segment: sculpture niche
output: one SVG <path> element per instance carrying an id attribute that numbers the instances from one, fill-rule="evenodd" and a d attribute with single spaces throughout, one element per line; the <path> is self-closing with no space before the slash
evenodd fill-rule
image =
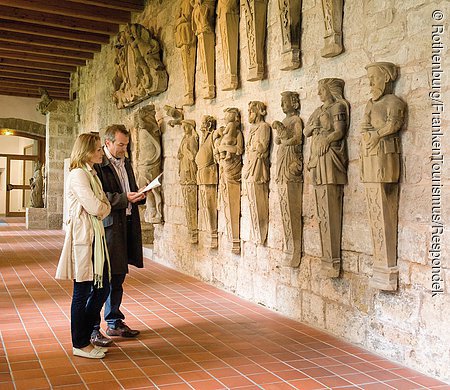
<path id="1" fill-rule="evenodd" d="M 155 106 L 151 104 L 136 111 L 134 118 L 134 125 L 131 134 L 133 163 L 137 178 L 138 187 L 140 188 L 146 185 L 158 176 L 161 172 L 161 159 L 162 155 L 161 144 L 161 133 L 155 115 Z M 162 206 L 161 187 L 157 187 L 148 192 L 146 200 L 146 210 L 144 216 L 145 222 L 155 224 L 163 223 L 162 212 Z"/>
<path id="2" fill-rule="evenodd" d="M 42 163 L 39 161 L 37 161 L 34 170 L 33 177 L 29 179 L 30 187 L 31 191 L 30 196 L 30 207 L 35 208 L 44 208 L 43 194 L 44 188 L 44 184 L 42 172 Z"/>
<path id="3" fill-rule="evenodd" d="M 336 56 L 343 52 L 344 49 L 342 41 L 343 29 L 342 31 L 343 17 L 343 4 L 344 0 L 322 0 L 322 8 L 325 28 L 324 45 L 321 51 L 321 56 L 327 58 Z"/>
<path id="4" fill-rule="evenodd" d="M 216 97 L 215 88 L 215 34 L 214 30 L 215 22 L 215 0 L 193 0 L 193 4 L 192 23 L 194 32 L 198 39 L 198 47 L 200 56 L 201 66 L 204 78 L 204 88 L 205 92 L 203 97 L 206 99 L 212 99 Z"/>
<path id="5" fill-rule="evenodd" d="M 183 68 L 185 91 L 183 105 L 193 105 L 195 102 L 194 94 L 195 76 L 196 53 L 197 45 L 197 39 L 192 28 L 192 14 L 193 8 L 190 0 L 182 0 L 178 12 L 175 23 L 175 46 L 181 50 L 181 55 Z"/>
<path id="6" fill-rule="evenodd" d="M 259 101 L 251 101 L 249 104 L 249 120 L 251 124 L 249 136 L 246 146 L 246 162 L 243 169 L 243 178 L 245 182 L 245 187 L 249 202 L 250 213 L 252 224 L 252 238 L 258 244 L 264 244 L 267 237 L 268 227 L 269 209 L 268 196 L 270 175 L 269 164 L 269 151 L 271 132 L 270 125 L 264 121 L 266 113 L 266 108 L 265 104 Z"/>
<path id="7" fill-rule="evenodd" d="M 197 183 L 199 186 L 201 208 L 203 215 L 203 220 L 206 226 L 209 236 L 209 248 L 217 248 L 218 244 L 217 205 L 218 168 L 214 158 L 214 153 L 213 134 L 216 128 L 216 121 L 212 116 L 206 115 L 202 119 L 201 129 L 202 135 L 201 144 L 195 159 L 197 166 Z"/>
<path id="8" fill-rule="evenodd" d="M 281 70 L 291 70 L 299 68 L 301 65 L 300 51 L 301 31 L 301 18 L 302 0 L 278 0 L 281 23 L 282 50 L 281 57 L 282 65 Z"/>
<path id="9" fill-rule="evenodd" d="M 237 108 L 225 108 L 225 116 L 226 126 L 222 127 L 215 131 L 214 136 L 214 146 L 215 158 L 219 165 L 219 176 L 222 198 L 224 206 L 226 224 L 229 241 L 232 243 L 232 252 L 236 254 L 240 254 L 240 224 L 241 202 L 241 185 L 242 155 L 244 151 L 244 141 L 241 126 L 240 113 Z"/>
<path id="10" fill-rule="evenodd" d="M 223 58 L 224 65 L 223 86 L 222 91 L 233 90 L 238 88 L 238 60 L 239 38 L 239 0 L 218 0 L 218 23 L 221 35 Z"/>
<path id="11" fill-rule="evenodd" d="M 318 85 L 318 93 L 323 105 L 316 109 L 309 119 L 304 131 L 305 137 L 311 137 L 310 158 L 307 167 L 311 172 L 314 187 L 322 250 L 322 272 L 329 277 L 338 277 L 341 269 L 342 206 L 343 198 L 343 187 L 347 182 L 347 169 L 348 161 L 346 141 L 350 119 L 349 115 L 350 107 L 344 96 L 344 80 L 335 78 L 320 79 Z"/>
<path id="12" fill-rule="evenodd" d="M 376 62 L 366 66 L 367 73 L 370 83 L 372 98 L 367 103 L 361 128 L 361 180 L 365 183 L 366 195 L 374 248 L 374 258 L 373 273 L 370 285 L 378 289 L 392 291 L 397 289 L 398 270 L 397 265 L 397 235 L 399 182 L 400 174 L 400 139 L 398 133 L 402 127 L 405 119 L 406 104 L 399 98 L 393 94 L 394 83 L 398 76 L 397 66 L 388 62 Z"/>
<path id="13" fill-rule="evenodd" d="M 303 128 L 303 123 L 298 115 L 300 108 L 300 101 L 298 93 L 287 91 L 282 93 L 281 105 L 282 109 L 286 116 L 282 122 L 277 121 L 273 122 L 272 126 L 276 131 L 276 135 L 274 141 L 278 146 L 277 152 L 276 181 L 278 188 L 280 207 L 283 225 L 284 239 L 285 265 L 295 267 L 299 266 L 301 259 L 302 231 L 302 186 L 303 178 L 302 174 L 303 164 L 302 144 Z"/>
<path id="14" fill-rule="evenodd" d="M 119 109 L 132 106 L 149 97 L 160 93 L 166 90 L 168 85 L 168 75 L 164 66 L 160 59 L 161 54 L 160 44 L 150 31 L 140 24 L 128 24 L 123 31 L 119 32 L 115 39 L 116 57 L 114 61 L 115 67 L 115 75 L 113 79 L 113 85 L 114 89 L 113 100 L 116 105 Z"/>
<path id="15" fill-rule="evenodd" d="M 249 65 L 247 81 L 254 81 L 263 79 L 265 71 L 265 55 L 264 51 L 267 25 L 266 27 L 267 7 L 268 0 L 242 0 L 241 2 L 244 16 L 247 36 L 247 43 L 249 54 Z"/>

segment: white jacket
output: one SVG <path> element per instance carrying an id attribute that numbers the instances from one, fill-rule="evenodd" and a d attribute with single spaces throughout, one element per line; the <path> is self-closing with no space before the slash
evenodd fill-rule
<path id="1" fill-rule="evenodd" d="M 66 189 L 66 200 L 68 208 L 68 218 L 65 228 L 66 232 L 64 244 L 58 265 L 55 278 L 58 279 L 67 279 L 74 280 L 78 282 L 93 281 L 93 274 L 92 251 L 94 236 L 93 228 L 88 214 L 93 215 L 102 220 L 109 215 L 111 208 L 110 204 L 105 195 L 102 200 L 98 199 L 91 188 L 89 178 L 86 172 L 80 168 L 75 168 L 68 174 Z M 96 172 L 88 166 L 92 174 L 96 176 Z"/>

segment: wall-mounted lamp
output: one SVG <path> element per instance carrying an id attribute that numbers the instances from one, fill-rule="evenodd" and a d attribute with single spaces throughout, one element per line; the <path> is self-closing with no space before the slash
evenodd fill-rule
<path id="1" fill-rule="evenodd" d="M 14 132 L 10 130 L 5 129 L 3 130 L 2 130 L 1 134 L 4 135 L 8 136 L 13 135 L 14 135 Z"/>

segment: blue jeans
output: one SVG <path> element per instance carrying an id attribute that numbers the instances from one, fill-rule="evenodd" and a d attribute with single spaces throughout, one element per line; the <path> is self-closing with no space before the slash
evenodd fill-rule
<path id="1" fill-rule="evenodd" d="M 76 348 L 83 348 L 89 345 L 91 334 L 97 319 L 100 315 L 100 311 L 110 292 L 110 285 L 108 279 L 108 272 L 106 262 L 103 274 L 103 288 L 99 289 L 93 287 L 93 281 L 79 282 L 74 281 L 73 294 L 71 308 L 71 325 L 72 345 Z"/>

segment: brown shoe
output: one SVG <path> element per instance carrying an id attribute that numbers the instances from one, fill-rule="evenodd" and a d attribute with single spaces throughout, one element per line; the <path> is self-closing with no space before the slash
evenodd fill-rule
<path id="1" fill-rule="evenodd" d="M 105 336 L 98 330 L 94 330 L 92 331 L 90 340 L 91 344 L 101 347 L 107 347 L 111 345 L 113 341 L 113 340 Z"/>
<path id="2" fill-rule="evenodd" d="M 129 338 L 135 337 L 140 334 L 140 330 L 133 330 L 126 325 L 123 321 L 118 321 L 116 324 L 115 328 L 107 327 L 106 334 L 109 336 L 119 336 Z"/>

